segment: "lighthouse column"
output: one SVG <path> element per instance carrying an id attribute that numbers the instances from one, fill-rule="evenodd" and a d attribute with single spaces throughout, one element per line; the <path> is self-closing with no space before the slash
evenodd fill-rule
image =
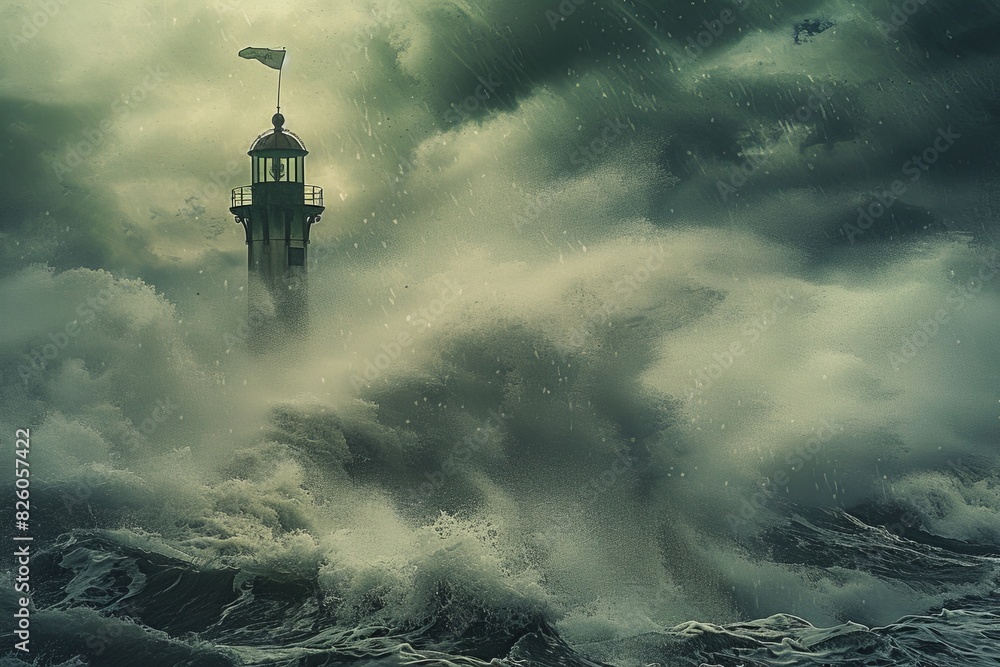
<path id="1" fill-rule="evenodd" d="M 324 208 L 322 188 L 304 184 L 306 149 L 300 139 L 283 127 L 284 117 L 276 113 L 272 119 L 274 127 L 257 138 L 248 153 L 251 157 L 252 185 L 234 189 L 231 210 L 245 230 L 248 249 L 248 316 L 253 340 L 266 348 L 305 334 L 308 324 L 307 255 L 311 225 L 319 221 Z"/>

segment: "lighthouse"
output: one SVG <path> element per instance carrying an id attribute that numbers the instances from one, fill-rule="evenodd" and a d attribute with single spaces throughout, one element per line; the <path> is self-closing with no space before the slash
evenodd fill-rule
<path id="1" fill-rule="evenodd" d="M 251 184 L 232 190 L 231 212 L 244 229 L 248 254 L 248 323 L 253 344 L 259 348 L 278 346 L 287 341 L 305 336 L 308 320 L 307 267 L 311 225 L 319 222 L 324 209 L 322 188 L 305 184 L 305 158 L 308 152 L 300 139 L 284 127 L 285 117 L 279 112 L 272 117 L 272 128 L 259 135 L 248 150 L 251 161 Z"/>

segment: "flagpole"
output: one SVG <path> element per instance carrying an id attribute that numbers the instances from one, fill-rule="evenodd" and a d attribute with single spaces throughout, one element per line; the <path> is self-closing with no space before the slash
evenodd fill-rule
<path id="1" fill-rule="evenodd" d="M 282 64 L 279 68 L 278 84 L 277 93 L 277 113 L 281 114 L 280 113 L 280 91 L 281 75 L 283 67 L 284 55 L 282 57 Z M 282 47 L 282 51 L 285 52 L 285 47 Z"/>

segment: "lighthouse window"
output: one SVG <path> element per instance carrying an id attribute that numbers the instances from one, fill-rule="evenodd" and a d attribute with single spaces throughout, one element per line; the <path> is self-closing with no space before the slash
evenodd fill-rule
<path id="1" fill-rule="evenodd" d="M 305 266 L 304 252 L 304 248 L 288 247 L 288 262 L 289 266 Z"/>
<path id="2" fill-rule="evenodd" d="M 270 180 L 278 181 L 285 180 L 286 168 L 284 163 L 285 159 L 273 159 L 269 159 L 270 164 L 269 167 Z"/>
<path id="3" fill-rule="evenodd" d="M 300 183 L 304 182 L 303 161 L 301 157 L 283 157 L 279 158 L 273 157 L 255 157 L 253 163 L 253 175 L 255 183 L 280 181 L 285 182 L 296 182 Z"/>

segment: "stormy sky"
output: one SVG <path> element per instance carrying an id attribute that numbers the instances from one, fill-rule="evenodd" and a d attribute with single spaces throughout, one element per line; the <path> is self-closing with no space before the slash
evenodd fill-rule
<path id="1" fill-rule="evenodd" d="M 166 481 L 181 459 L 219 466 L 266 427 L 276 403 L 349 414 L 371 442 L 352 476 L 391 495 L 415 460 L 434 472 L 460 436 L 488 424 L 493 408 L 512 414 L 502 442 L 476 460 L 476 474 L 443 484 L 440 504 L 458 511 L 472 504 L 528 525 L 525 499 L 541 503 L 552 479 L 589 480 L 625 449 L 638 449 L 644 472 L 634 489 L 599 491 L 617 504 L 600 519 L 619 539 L 637 539 L 670 508 L 685 507 L 695 531 L 721 541 L 763 517 L 745 509 L 756 488 L 786 475 L 781 493 L 802 502 L 845 505 L 890 497 L 912 506 L 954 538 L 994 531 L 999 505 L 982 484 L 964 490 L 942 470 L 959 458 L 984 471 L 995 465 L 998 418 L 996 215 L 999 207 L 1000 5 L 994 0 L 753 1 L 390 0 L 374 2 L 4 2 L 0 95 L 0 284 L 4 428 L 32 420 L 51 445 L 37 455 L 54 479 L 84 465 L 129 489 L 137 509 L 161 497 L 179 497 L 177 512 L 202 512 L 207 472 L 193 464 L 183 490 Z M 311 327 L 293 347 L 262 358 L 249 355 L 245 339 L 246 247 L 228 209 L 230 189 L 250 182 L 248 147 L 274 114 L 276 72 L 235 55 L 245 46 L 287 48 L 280 99 L 287 126 L 306 142 L 306 182 L 324 187 L 327 209 L 310 245 Z M 638 547 L 611 589 L 649 565 Z M 582 591 L 588 573 L 565 564 L 564 590 Z M 309 485 L 285 469 L 267 489 Z M 611 559 L 614 539 L 589 552 Z M 615 523 L 624 507 L 634 524 Z"/>

